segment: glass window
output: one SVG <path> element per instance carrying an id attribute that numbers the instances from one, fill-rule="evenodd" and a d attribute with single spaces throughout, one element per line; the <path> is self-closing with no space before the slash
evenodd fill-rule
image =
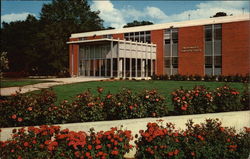
<path id="1" fill-rule="evenodd" d="M 172 57 L 172 64 L 173 68 L 178 68 L 178 57 Z"/>
<path id="2" fill-rule="evenodd" d="M 174 43 L 173 45 L 172 43 L 172 56 L 178 56 L 178 44 Z"/>
<path id="3" fill-rule="evenodd" d="M 166 68 L 170 68 L 170 57 L 165 57 L 165 63 L 164 63 Z"/>
<path id="4" fill-rule="evenodd" d="M 165 44 L 165 54 L 163 55 L 167 56 L 170 56 L 170 44 Z"/>
<path id="5" fill-rule="evenodd" d="M 220 56 L 215 56 L 214 58 L 214 62 L 215 68 L 220 68 L 222 65 L 222 57 Z"/>
<path id="6" fill-rule="evenodd" d="M 205 56 L 205 67 L 207 68 L 211 68 L 212 66 L 212 56 Z"/>
<path id="7" fill-rule="evenodd" d="M 205 41 L 212 41 L 212 25 L 208 25 L 206 26 L 205 27 Z"/>
<path id="8" fill-rule="evenodd" d="M 206 41 L 205 44 L 205 54 L 206 56 L 209 55 L 211 56 L 212 54 L 212 41 Z"/>

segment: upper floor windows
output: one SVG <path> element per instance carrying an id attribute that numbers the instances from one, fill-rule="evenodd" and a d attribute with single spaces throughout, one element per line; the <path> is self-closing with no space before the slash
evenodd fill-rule
<path id="1" fill-rule="evenodd" d="M 126 40 L 128 40 L 140 42 L 147 43 L 145 42 L 150 43 L 151 43 L 151 32 L 149 31 L 142 31 L 140 32 L 135 32 L 125 33 L 124 36 Z"/>

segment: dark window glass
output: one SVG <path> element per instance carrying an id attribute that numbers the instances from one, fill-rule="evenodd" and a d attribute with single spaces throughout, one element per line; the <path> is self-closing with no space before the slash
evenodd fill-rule
<path id="1" fill-rule="evenodd" d="M 178 68 L 178 57 L 173 57 L 172 60 L 172 64 L 173 68 Z"/>
<path id="2" fill-rule="evenodd" d="M 165 63 L 164 63 L 166 68 L 170 68 L 170 57 L 166 57 L 165 59 Z"/>
<path id="3" fill-rule="evenodd" d="M 170 39 L 166 39 L 165 42 L 165 44 L 170 44 Z"/>
<path id="4" fill-rule="evenodd" d="M 151 43 L 151 37 L 147 35 L 146 37 L 146 41 L 147 43 Z"/>
<path id="5" fill-rule="evenodd" d="M 127 36 L 129 36 L 129 33 L 125 33 L 124 35 Z"/>
<path id="6" fill-rule="evenodd" d="M 178 43 L 178 39 L 174 39 L 172 40 L 174 44 L 177 44 Z"/>
<path id="7" fill-rule="evenodd" d="M 135 35 L 139 35 L 139 32 L 135 32 Z"/>
<path id="8" fill-rule="evenodd" d="M 215 40 L 214 43 L 214 54 L 217 55 L 221 55 L 221 40 Z"/>
<path id="9" fill-rule="evenodd" d="M 150 31 L 146 31 L 146 34 L 149 35 L 150 35 Z"/>
<path id="10" fill-rule="evenodd" d="M 165 56 L 170 56 L 170 44 L 165 44 Z"/>
<path id="11" fill-rule="evenodd" d="M 222 64 L 222 57 L 220 56 L 215 56 L 214 59 L 214 64 L 216 68 L 221 68 Z"/>
<path id="12" fill-rule="evenodd" d="M 205 44 L 205 55 L 208 55 L 206 56 L 210 55 L 211 57 L 212 53 L 212 41 L 206 41 Z"/>
<path id="13" fill-rule="evenodd" d="M 178 32 L 177 31 L 173 31 L 172 34 L 172 38 L 173 40 L 177 40 L 178 38 Z"/>
<path id="14" fill-rule="evenodd" d="M 208 68 L 212 68 L 212 56 L 205 56 L 205 67 Z"/>
<path id="15" fill-rule="evenodd" d="M 222 33 L 221 24 L 218 24 L 214 25 L 214 36 L 215 40 L 221 40 L 222 38 Z"/>
<path id="16" fill-rule="evenodd" d="M 212 41 L 212 26 L 210 25 L 206 26 L 205 27 L 205 40 L 208 41 Z"/>

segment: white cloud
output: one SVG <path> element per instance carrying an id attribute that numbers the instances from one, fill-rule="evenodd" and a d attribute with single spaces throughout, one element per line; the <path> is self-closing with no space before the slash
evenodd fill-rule
<path id="1" fill-rule="evenodd" d="M 242 14 L 242 8 L 246 9 L 244 14 L 249 13 L 249 1 L 209 1 L 200 3 L 194 7 L 196 9 L 188 10 L 176 14 L 168 15 L 163 11 L 159 8 L 152 6 L 147 6 L 141 10 L 136 9 L 132 6 L 125 6 L 120 9 L 115 8 L 110 0 L 103 1 L 94 1 L 90 8 L 96 11 L 99 10 L 100 12 L 100 16 L 104 21 L 106 25 L 111 26 L 116 28 L 120 28 L 128 22 L 132 22 L 134 20 L 139 20 L 139 21 L 143 20 L 150 21 L 156 23 L 161 23 L 188 20 L 188 15 L 190 14 L 190 20 L 197 19 L 204 19 L 214 15 L 218 12 L 224 12 L 228 14 L 238 15 Z"/>
<path id="2" fill-rule="evenodd" d="M 1 16 L 1 22 L 7 22 L 7 23 L 20 20 L 25 20 L 30 13 L 31 15 L 35 16 L 35 14 L 27 12 L 24 13 L 16 13 L 6 14 Z"/>
<path id="3" fill-rule="evenodd" d="M 91 9 L 95 11 L 99 10 L 100 12 L 100 17 L 107 23 L 109 23 L 111 27 L 120 28 L 126 23 L 121 12 L 118 9 L 114 8 L 113 4 L 109 1 L 108 0 L 106 1 L 93 1 L 93 4 L 91 5 Z"/>

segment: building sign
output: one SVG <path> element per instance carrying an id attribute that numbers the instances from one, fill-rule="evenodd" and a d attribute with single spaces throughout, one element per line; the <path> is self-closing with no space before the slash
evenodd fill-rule
<path id="1" fill-rule="evenodd" d="M 203 50 L 201 49 L 197 46 L 190 46 L 188 47 L 182 47 L 181 53 L 182 52 L 200 52 Z"/>

